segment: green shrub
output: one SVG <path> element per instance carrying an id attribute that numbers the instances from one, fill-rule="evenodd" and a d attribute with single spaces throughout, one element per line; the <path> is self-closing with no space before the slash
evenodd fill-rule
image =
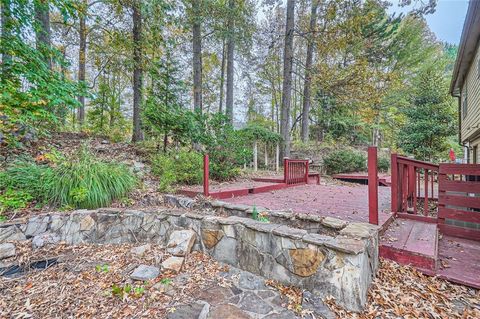
<path id="1" fill-rule="evenodd" d="M 104 162 L 96 159 L 94 155 L 84 148 L 77 155 L 70 158 L 56 167 L 46 182 L 50 185 L 47 197 L 50 204 L 61 207 L 64 206 L 70 206 L 89 209 L 107 206 L 114 200 L 126 196 L 133 188 L 136 184 L 136 179 L 132 172 L 124 165 Z"/>
<path id="2" fill-rule="evenodd" d="M 382 172 L 386 172 L 389 170 L 390 166 L 390 161 L 388 158 L 384 157 L 379 157 L 378 159 L 377 166 L 379 171 Z"/>
<path id="3" fill-rule="evenodd" d="M 366 170 L 366 156 L 363 154 L 355 151 L 349 150 L 337 150 L 327 155 L 324 159 L 324 164 L 327 174 L 347 173 Z"/>
<path id="4" fill-rule="evenodd" d="M 53 206 L 79 208 L 96 208 L 109 205 L 114 200 L 124 197 L 136 185 L 136 179 L 132 172 L 124 165 L 103 162 L 96 159 L 94 155 L 83 148 L 78 154 L 66 159 L 60 159 L 56 166 L 40 165 L 31 161 L 18 161 L 9 166 L 5 171 L 0 173 L 0 190 L 2 194 L 0 200 L 3 211 L 13 209 L 25 208 L 28 202 L 35 200 L 41 204 L 49 203 Z"/>
<path id="5" fill-rule="evenodd" d="M 39 165 L 32 161 L 21 160 L 11 164 L 3 174 L 5 177 L 0 176 L 0 190 L 15 190 L 27 193 L 39 201 L 43 201 L 43 198 L 50 187 L 49 181 L 52 174 L 52 168 L 46 165 Z"/>
<path id="6" fill-rule="evenodd" d="M 181 151 L 176 153 L 162 154 L 153 156 L 151 162 L 152 173 L 159 178 L 159 190 L 167 192 L 172 191 L 173 184 L 188 184 L 186 185 L 201 184 L 203 177 L 203 158 L 201 154 L 191 151 Z"/>
<path id="7" fill-rule="evenodd" d="M 30 194 L 26 192 L 8 189 L 0 196 L 0 214 L 6 212 L 4 211 L 26 208 L 29 202 L 30 202 L 34 199 Z"/>
<path id="8" fill-rule="evenodd" d="M 173 186 L 176 182 L 175 166 L 172 158 L 167 155 L 155 155 L 151 160 L 151 169 L 153 174 L 159 178 L 159 182 L 158 189 L 165 192 L 170 192 L 173 190 Z"/>

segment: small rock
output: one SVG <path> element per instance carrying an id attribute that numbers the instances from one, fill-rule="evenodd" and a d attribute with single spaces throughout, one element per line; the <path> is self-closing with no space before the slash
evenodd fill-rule
<path id="1" fill-rule="evenodd" d="M 316 273 L 318 268 L 321 263 L 325 258 L 325 255 L 321 251 L 307 248 L 301 249 L 290 249 L 289 252 L 290 256 L 293 266 L 293 272 L 297 275 L 303 277 L 307 277 L 312 275 Z"/>
<path id="2" fill-rule="evenodd" d="M 105 144 L 109 144 L 109 141 L 107 140 L 102 140 L 101 143 L 102 144 L 107 145 Z"/>
<path id="3" fill-rule="evenodd" d="M 348 237 L 359 238 L 367 238 L 371 237 L 376 234 L 379 228 L 378 226 L 365 223 L 351 223 L 346 227 L 340 231 L 340 234 Z"/>
<path id="4" fill-rule="evenodd" d="M 239 278 L 238 287 L 243 289 L 254 290 L 263 290 L 267 289 L 266 285 L 265 284 L 265 279 L 262 277 L 254 275 L 248 272 L 241 271 L 239 275 Z"/>
<path id="5" fill-rule="evenodd" d="M 241 310 L 237 307 L 233 305 L 227 304 L 223 304 L 214 308 L 210 313 L 208 317 L 210 319 L 250 319 L 251 317 L 243 311 Z"/>
<path id="6" fill-rule="evenodd" d="M 275 293 L 273 291 L 269 290 L 261 290 L 263 291 L 258 291 L 257 294 L 260 298 L 265 299 L 267 299 L 275 296 Z"/>
<path id="7" fill-rule="evenodd" d="M 36 216 L 31 218 L 30 218 L 25 231 L 25 236 L 28 238 L 44 233 L 47 229 L 49 221 L 49 216 Z"/>
<path id="8" fill-rule="evenodd" d="M 327 227 L 339 230 L 343 228 L 347 225 L 347 222 L 343 220 L 327 216 L 321 222 L 321 224 Z"/>
<path id="9" fill-rule="evenodd" d="M 224 235 L 222 231 L 218 230 L 217 230 L 206 229 L 202 230 L 202 238 L 203 242 L 208 249 L 210 249 L 216 246 L 219 241 L 221 240 Z"/>
<path id="10" fill-rule="evenodd" d="M 146 281 L 154 279 L 158 276 L 160 272 L 159 268 L 153 266 L 143 265 L 139 265 L 133 272 L 130 277 L 135 280 L 144 281 Z"/>
<path id="11" fill-rule="evenodd" d="M 200 299 L 205 301 L 209 303 L 210 305 L 215 306 L 221 303 L 226 303 L 224 302 L 233 296 L 232 290 L 228 288 L 217 286 L 219 287 L 208 288 L 210 289 L 202 290 L 195 298 Z"/>
<path id="12" fill-rule="evenodd" d="M 11 241 L 21 241 L 26 240 L 26 237 L 20 229 L 20 228 L 15 225 L 12 225 L 12 226 L 0 228 L 0 242 Z"/>
<path id="13" fill-rule="evenodd" d="M 305 291 L 303 295 L 304 299 L 302 303 L 302 307 L 303 309 L 312 311 L 315 316 L 319 318 L 329 319 L 333 319 L 337 318 L 335 314 L 329 309 L 321 299 L 321 298 L 314 295 L 308 291 Z"/>
<path id="14" fill-rule="evenodd" d="M 171 256 L 162 263 L 162 268 L 168 270 L 172 270 L 178 273 L 181 269 L 183 265 L 184 259 L 184 257 Z"/>
<path id="15" fill-rule="evenodd" d="M 288 319 L 299 318 L 299 317 L 295 315 L 296 314 L 289 310 L 286 310 L 279 313 L 273 313 L 263 318 L 266 319 Z"/>
<path id="16" fill-rule="evenodd" d="M 159 291 L 161 293 L 163 293 L 171 297 L 173 297 L 174 296 L 176 291 L 172 284 L 168 284 L 160 282 L 157 282 L 152 288 Z"/>
<path id="17" fill-rule="evenodd" d="M 168 314 L 166 319 L 206 319 L 208 314 L 209 309 L 209 305 L 205 303 L 199 302 L 195 302 L 187 305 L 181 305 L 176 307 L 175 311 Z"/>
<path id="18" fill-rule="evenodd" d="M 87 216 L 82 219 L 80 223 L 80 230 L 83 231 L 87 231 L 91 229 L 95 223 L 94 219 L 90 216 L 87 215 Z"/>
<path id="19" fill-rule="evenodd" d="M 255 293 L 251 292 L 247 292 L 249 293 L 245 293 L 245 295 L 239 305 L 241 309 L 258 314 L 263 314 L 263 315 L 267 314 L 274 309 L 267 303 L 258 297 Z"/>
<path id="20" fill-rule="evenodd" d="M 141 257 L 142 256 L 148 251 L 151 249 L 151 245 L 149 244 L 145 244 L 145 245 L 134 247 L 129 251 L 133 254 Z"/>
<path id="21" fill-rule="evenodd" d="M 194 230 L 181 230 L 179 231 L 174 231 L 171 235 L 169 241 L 167 245 L 167 252 L 175 256 L 181 256 L 183 257 L 190 253 L 196 238 Z"/>
<path id="22" fill-rule="evenodd" d="M 10 243 L 3 243 L 5 244 L 0 244 L 0 260 L 15 256 L 16 254 L 16 249 L 14 244 Z"/>
<path id="23" fill-rule="evenodd" d="M 32 246 L 35 250 L 36 249 L 40 248 L 46 245 L 54 245 L 60 242 L 60 237 L 56 234 L 51 233 L 47 232 L 47 233 L 40 234 L 33 237 L 32 242 Z"/>

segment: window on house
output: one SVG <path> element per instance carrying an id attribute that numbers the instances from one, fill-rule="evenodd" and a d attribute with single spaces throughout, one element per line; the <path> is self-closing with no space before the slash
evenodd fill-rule
<path id="1" fill-rule="evenodd" d="M 465 89 L 462 94 L 462 102 L 461 100 L 462 106 L 462 118 L 464 119 L 467 115 L 468 108 L 467 103 L 468 105 L 467 94 L 467 87 L 465 83 Z"/>

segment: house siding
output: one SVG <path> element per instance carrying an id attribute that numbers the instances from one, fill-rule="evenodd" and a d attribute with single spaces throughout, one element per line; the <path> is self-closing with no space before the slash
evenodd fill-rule
<path id="1" fill-rule="evenodd" d="M 471 146 L 476 145 L 480 143 L 480 136 L 478 135 L 480 128 L 480 74 L 479 70 L 480 56 L 480 51 L 477 44 L 477 48 L 475 56 L 470 66 L 467 77 L 464 81 L 461 93 L 460 101 L 461 123 L 461 139 L 463 143 L 469 142 Z M 467 109 L 466 116 L 464 113 L 464 94 L 467 94 Z M 473 156 L 469 157 L 473 159 Z"/>

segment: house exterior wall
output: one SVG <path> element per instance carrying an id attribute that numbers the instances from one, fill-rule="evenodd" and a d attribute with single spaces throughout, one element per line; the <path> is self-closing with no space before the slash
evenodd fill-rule
<path id="1" fill-rule="evenodd" d="M 477 163 L 479 162 L 480 158 L 478 151 L 480 148 L 480 51 L 478 45 L 477 47 L 475 57 L 471 64 L 466 78 L 463 83 L 460 100 L 461 124 L 460 130 L 462 143 L 468 143 L 469 147 L 469 163 L 473 163 L 474 155 L 474 146 L 477 146 Z"/>

